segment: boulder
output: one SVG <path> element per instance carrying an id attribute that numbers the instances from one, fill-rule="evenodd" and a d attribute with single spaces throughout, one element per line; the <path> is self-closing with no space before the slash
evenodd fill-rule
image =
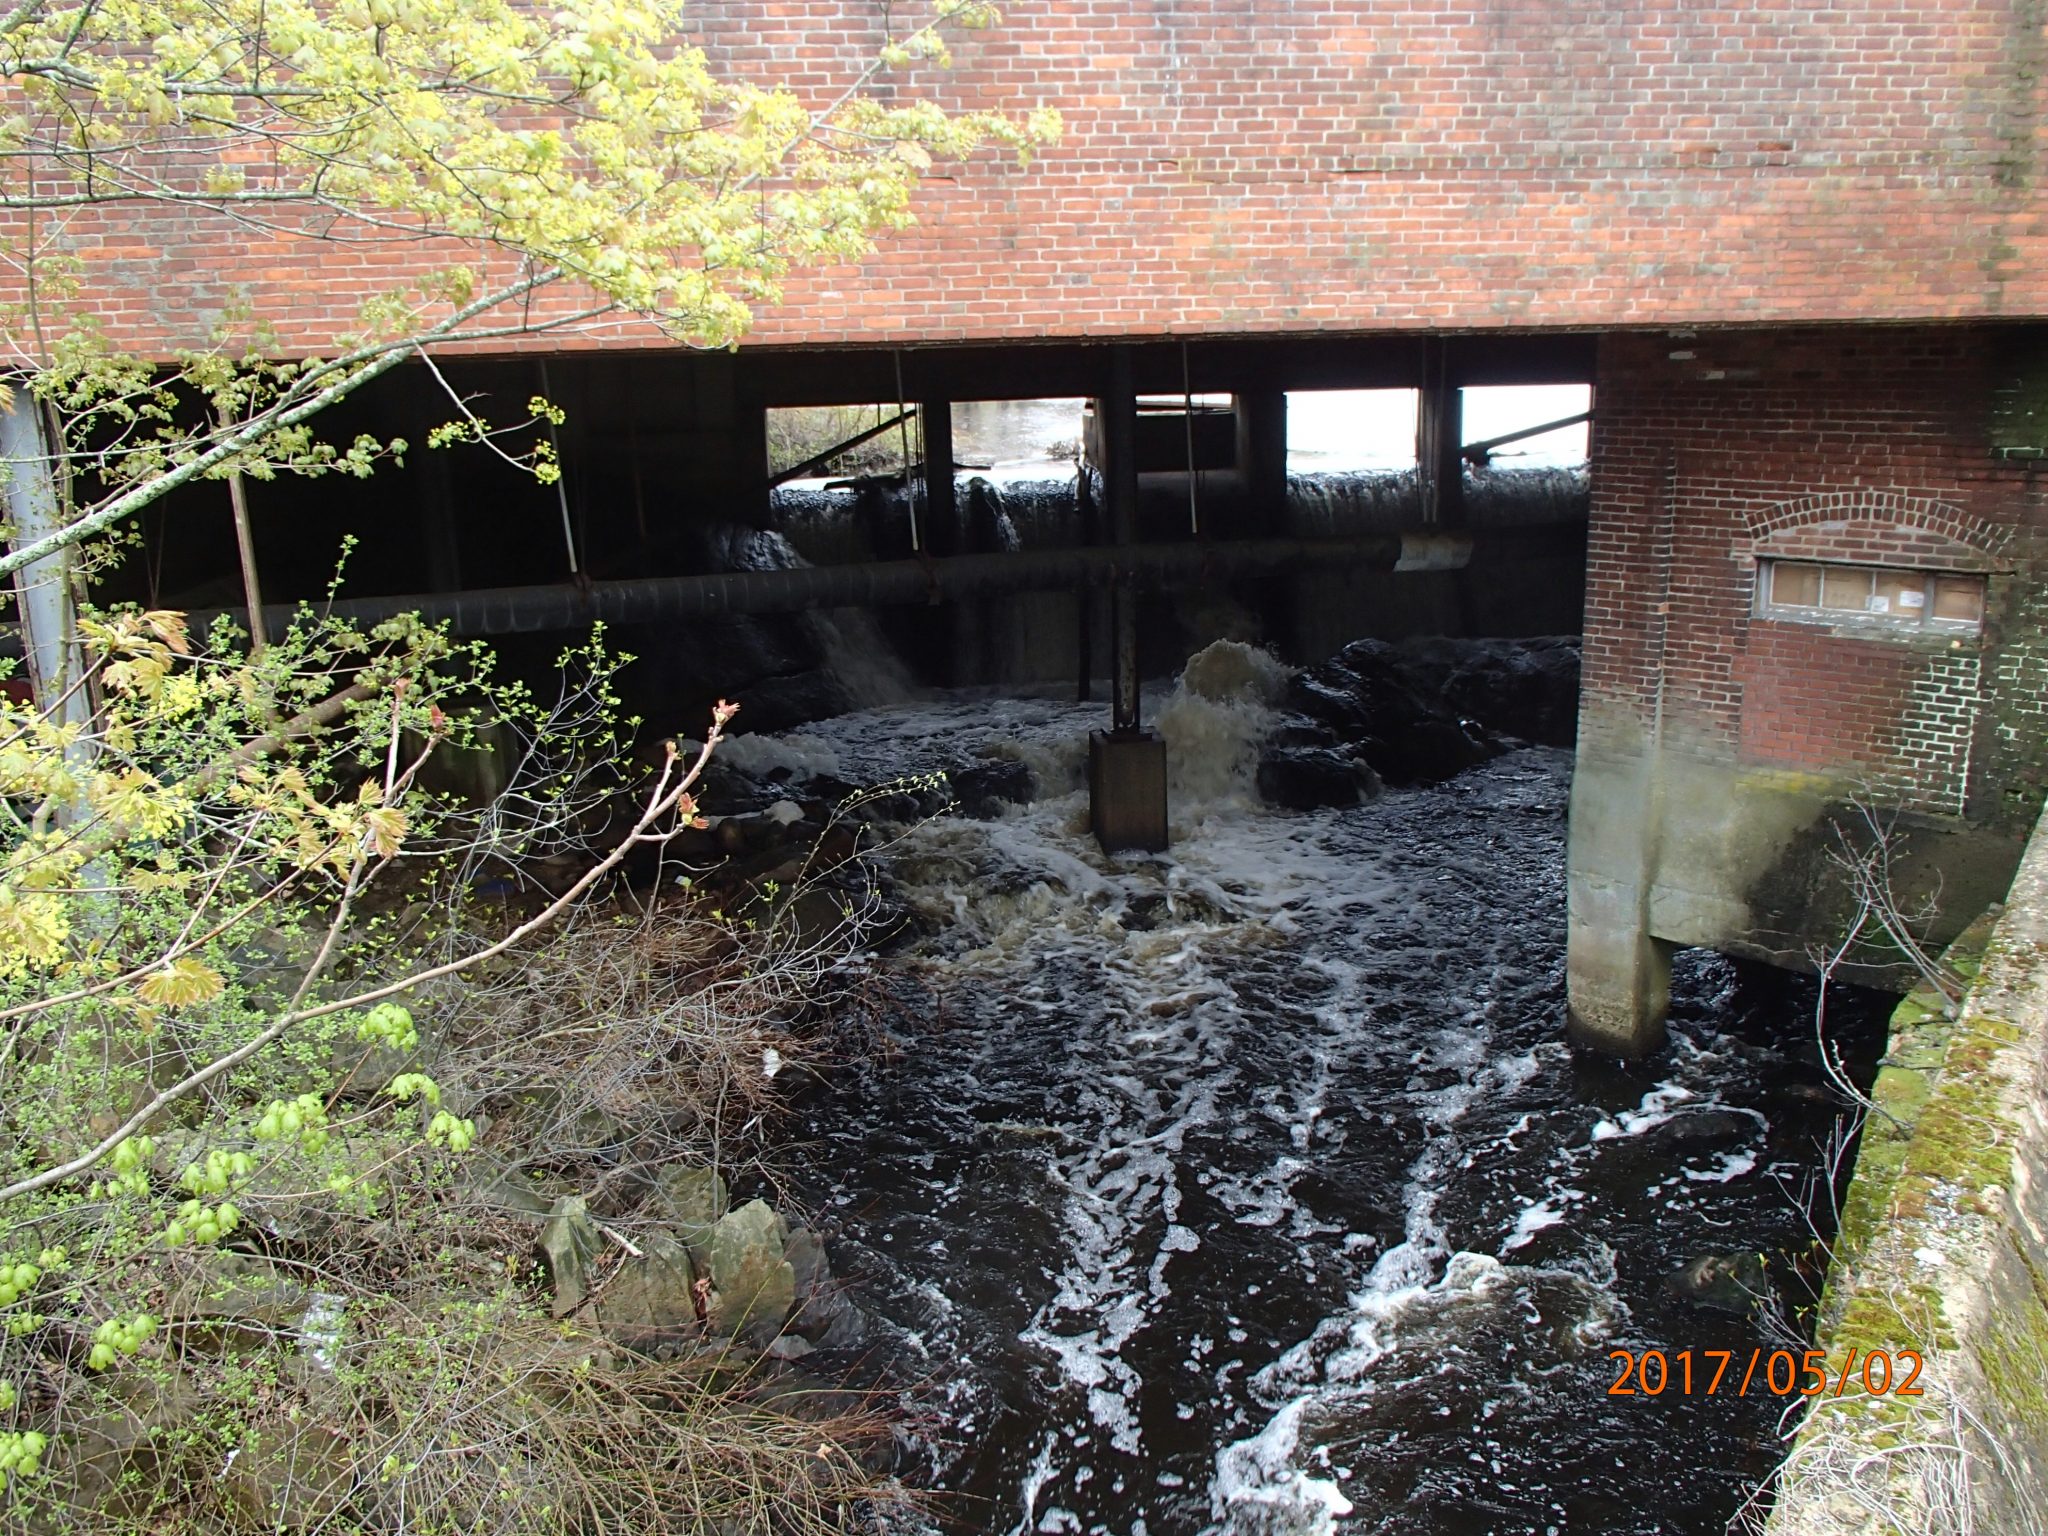
<path id="1" fill-rule="evenodd" d="M 955 799 L 955 814 L 971 819 L 988 820 L 999 818 L 1007 806 L 1027 804 L 1036 796 L 1036 780 L 1029 766 L 1015 759 L 992 758 L 967 766 L 948 770 L 947 776 Z"/>
<path id="2" fill-rule="evenodd" d="M 1664 1278 L 1665 1290 L 1679 1301 L 1703 1309 L 1745 1316 L 1775 1294 L 1762 1256 L 1753 1252 L 1735 1253 L 1710 1253 L 1699 1256 Z"/>
<path id="3" fill-rule="evenodd" d="M 1580 645 L 1574 636 L 1515 639 L 1460 639 L 1437 637 L 1395 644 L 1369 639 L 1356 641 L 1290 682 L 1283 703 L 1307 728 L 1319 728 L 1352 747 L 1390 785 L 1438 783 L 1502 751 L 1497 735 L 1552 745 L 1570 745 L 1576 730 Z"/>
<path id="4" fill-rule="evenodd" d="M 281 1424 L 246 1435 L 224 1468 L 224 1485 L 230 1498 L 254 1527 L 269 1532 L 305 1531 L 326 1527 L 342 1518 L 356 1480 L 352 1448 L 346 1436 L 324 1424 Z"/>
<path id="5" fill-rule="evenodd" d="M 202 1409 L 203 1400 L 191 1377 L 178 1367 L 138 1357 L 105 1380 L 95 1398 L 98 1411 L 73 1421 L 68 1433 L 53 1437 L 45 1466 L 51 1485 L 63 1487 L 76 1506 L 103 1521 L 133 1520 L 150 1514 L 162 1499 L 181 1437 Z"/>
<path id="6" fill-rule="evenodd" d="M 471 1198 L 493 1215 L 533 1222 L 544 1221 L 551 1213 L 558 1194 L 482 1150 L 474 1150 L 458 1164 L 458 1177 L 469 1182 Z"/>
<path id="7" fill-rule="evenodd" d="M 1352 642 L 1327 660 L 1295 676 L 1282 699 L 1287 710 L 1330 729 L 1340 740 L 1357 741 L 1370 735 L 1388 733 L 1406 723 L 1431 716 L 1430 707 L 1401 679 L 1399 654 L 1387 643 L 1369 639 Z"/>
<path id="8" fill-rule="evenodd" d="M 1400 651 L 1385 642 L 1367 639 L 1352 642 L 1326 661 L 1294 677 L 1285 696 L 1285 707 L 1314 725 L 1322 726 L 1347 744 L 1389 785 L 1416 785 L 1440 782 L 1500 751 L 1481 732 L 1462 723 L 1459 715 L 1426 697 L 1409 679 Z"/>
<path id="9" fill-rule="evenodd" d="M 1406 641 L 1399 647 L 1404 675 L 1411 687 L 1449 713 L 1478 721 L 1487 731 L 1550 746 L 1571 746 L 1575 738 L 1580 676 L 1580 643 L 1576 636 L 1551 636 L 1513 639 L 1459 639 L 1432 637 Z"/>
<path id="10" fill-rule="evenodd" d="M 1255 779 L 1261 797 L 1269 804 L 1292 810 L 1351 807 L 1377 797 L 1383 789 L 1378 775 L 1362 759 L 1341 748 L 1304 746 L 1270 748 L 1262 755 Z"/>
<path id="11" fill-rule="evenodd" d="M 709 1318 L 714 1333 L 764 1345 L 779 1332 L 795 1301 L 795 1275 L 786 1255 L 787 1226 L 765 1201 L 757 1199 L 722 1217 L 706 1242 L 706 1258 L 713 1289 Z"/>
<path id="12" fill-rule="evenodd" d="M 570 1195 L 556 1200 L 540 1232 L 539 1249 L 553 1285 L 552 1315 L 560 1318 L 580 1307 L 590 1292 L 594 1262 L 601 1248 L 601 1236 L 582 1196 Z"/>
<path id="13" fill-rule="evenodd" d="M 1762 1127 L 1759 1116 L 1725 1108 L 1707 1107 L 1694 1109 L 1683 1109 L 1653 1131 L 1652 1135 L 1659 1146 L 1675 1150 L 1712 1150 L 1741 1144 L 1754 1138 Z"/>
<path id="14" fill-rule="evenodd" d="M 651 1203 L 653 1212 L 672 1230 L 680 1241 L 703 1258 L 702 1247 L 728 1209 L 729 1198 L 725 1179 L 714 1169 L 669 1164 L 655 1174 Z"/>
<path id="15" fill-rule="evenodd" d="M 793 1365 L 763 1363 L 749 1375 L 750 1400 L 780 1416 L 828 1426 L 833 1445 L 851 1449 L 862 1466 L 881 1475 L 895 1470 L 895 1441 L 886 1431 L 886 1420 L 876 1413 L 874 1400 L 835 1386 Z"/>
<path id="16" fill-rule="evenodd" d="M 822 1348 L 840 1349 L 856 1347 L 865 1340 L 867 1329 L 864 1316 L 832 1276 L 823 1240 L 815 1233 L 805 1228 L 790 1235 L 784 1251 L 793 1273 L 795 1297 L 791 1328 L 808 1342 Z"/>
<path id="17" fill-rule="evenodd" d="M 192 1269 L 182 1274 L 166 1298 L 161 1311 L 166 1323 L 181 1324 L 180 1339 L 196 1347 L 224 1347 L 240 1336 L 258 1344 L 292 1328 L 306 1312 L 310 1298 L 307 1286 L 262 1258 L 230 1251 L 211 1251 Z"/>
<path id="18" fill-rule="evenodd" d="M 1501 744 L 1487 738 L 1474 721 L 1430 718 L 1416 721 L 1396 738 L 1379 744 L 1380 754 L 1376 762 L 1370 743 L 1361 753 L 1392 780 L 1423 785 L 1440 783 L 1503 752 Z"/>
<path id="19" fill-rule="evenodd" d="M 598 1293 L 597 1320 L 604 1333 L 618 1343 L 643 1354 L 654 1354 L 697 1332 L 698 1322 L 694 1289 L 695 1271 L 688 1249 L 668 1234 L 656 1232 L 641 1239 L 639 1257 L 629 1257 Z"/>
<path id="20" fill-rule="evenodd" d="M 332 1238 L 336 1228 L 368 1214 L 372 1202 L 360 1185 L 348 1191 L 309 1195 L 303 1167 L 294 1157 L 260 1158 L 253 1174 L 240 1186 L 235 1200 L 248 1224 L 257 1231 L 289 1243 L 318 1243 Z M 330 1134 L 327 1156 L 342 1168 L 378 1168 L 400 1164 L 416 1151 L 416 1134 L 357 1127 L 336 1127 Z M 203 1155 L 202 1144 L 194 1141 L 187 1150 L 193 1160 Z"/>
<path id="21" fill-rule="evenodd" d="M 861 905 L 846 892 L 831 885 L 807 885 L 779 907 L 774 919 L 778 931 L 788 934 L 798 951 L 830 950 L 836 955 L 856 946 L 865 926 L 861 921 Z"/>

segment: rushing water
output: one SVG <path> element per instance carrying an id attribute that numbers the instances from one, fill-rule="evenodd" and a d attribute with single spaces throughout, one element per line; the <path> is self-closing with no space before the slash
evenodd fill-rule
<path id="1" fill-rule="evenodd" d="M 1682 957 L 1672 1049 L 1637 1070 L 1580 1061 L 1561 1043 L 1564 827 L 1570 755 L 1524 748 L 1444 784 L 1343 812 L 1276 814 L 1247 793 L 1248 748 L 1269 720 L 1255 700 L 1176 697 L 1159 713 L 1174 756 L 1173 852 L 1106 858 L 1086 836 L 1081 743 L 1100 712 L 1046 699 L 952 698 L 867 711 L 741 749 L 756 770 L 779 763 L 859 781 L 996 754 L 1031 763 L 1043 797 L 995 822 L 929 822 L 889 856 L 927 936 L 881 966 L 900 1007 L 894 1056 L 850 1076 L 812 1102 L 799 1184 L 875 1325 L 860 1366 L 900 1389 L 915 1430 L 910 1476 L 929 1489 L 920 1520 L 947 1531 L 1173 1536 L 1199 1532 L 1716 1532 L 1770 1465 L 1780 1404 L 1766 1396 L 1609 1398 L 1610 1348 L 1749 1349 L 1765 1337 L 1752 1320 L 1688 1309 L 1664 1293 L 1663 1277 L 1702 1251 L 1790 1252 L 1804 1246 L 1799 1198 L 1833 1118 L 1809 1086 L 1810 999 L 1709 956 Z"/>

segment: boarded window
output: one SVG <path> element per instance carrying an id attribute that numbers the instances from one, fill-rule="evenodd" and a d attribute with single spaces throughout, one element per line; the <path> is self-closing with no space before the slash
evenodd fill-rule
<path id="1" fill-rule="evenodd" d="M 1975 631 L 1981 628 L 1984 604 L 1984 577 L 1975 575 L 1808 561 L 1763 561 L 1758 592 L 1759 613 L 1798 622 L 1851 623 L 1889 630 Z"/>

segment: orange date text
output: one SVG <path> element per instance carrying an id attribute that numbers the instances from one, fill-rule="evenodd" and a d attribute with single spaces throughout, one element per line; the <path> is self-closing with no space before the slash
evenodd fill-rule
<path id="1" fill-rule="evenodd" d="M 1608 1352 L 1617 1373 L 1606 1394 L 1610 1396 L 1711 1395 L 1840 1396 L 1852 1390 L 1871 1396 L 1920 1397 L 1924 1392 L 1917 1382 L 1924 1365 L 1920 1353 L 1910 1350 L 1862 1352 L 1852 1348 L 1839 1366 L 1831 1366 L 1825 1351 L 1766 1350 L 1758 1346 L 1747 1353 L 1719 1349 L 1670 1351 L 1613 1349 Z"/>

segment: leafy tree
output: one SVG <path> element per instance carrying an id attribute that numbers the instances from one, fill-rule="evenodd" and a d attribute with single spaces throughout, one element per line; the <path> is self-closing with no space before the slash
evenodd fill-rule
<path id="1" fill-rule="evenodd" d="M 670 10 L 641 0 L 202 0 L 23 0 L 1 19 L 0 253 L 19 278 L 0 335 L 64 448 L 63 515 L 0 555 L 2 576 L 111 529 L 175 487 L 202 477 L 365 474 L 403 442 L 321 439 L 318 413 L 401 362 L 459 343 L 501 342 L 630 312 L 694 346 L 729 346 L 793 268 L 862 258 L 879 233 L 911 222 L 911 192 L 931 162 L 997 143 L 1024 157 L 1058 131 L 1056 114 L 948 113 L 927 100 L 884 103 L 869 92 L 884 72 L 948 62 L 947 32 L 994 22 L 987 0 L 936 0 L 924 22 L 890 37 L 864 71 L 822 105 L 782 88 L 716 79 L 701 51 L 678 39 Z M 317 275 L 322 252 L 402 253 L 402 274 L 313 356 L 262 312 L 231 312 L 204 345 L 142 356 L 107 345 L 76 239 L 109 228 L 145 237 L 165 221 L 216 233 L 224 253 L 253 238 L 279 243 Z M 493 427 L 461 413 L 439 437 L 491 439 Z"/>
<path id="2" fill-rule="evenodd" d="M 70 1529 L 700 1530 L 829 1528 L 866 1476 L 797 1427 L 628 1364 L 575 1318 L 549 1319 L 516 1254 L 464 1273 L 491 1226 L 458 1164 L 486 1131 L 476 1038 L 532 1049 L 517 1020 L 477 1023 L 529 940 L 563 917 L 585 925 L 568 965 L 631 948 L 599 894 L 630 855 L 660 856 L 697 818 L 694 792 L 730 712 L 636 771 L 600 641 L 565 654 L 561 698 L 544 703 L 493 676 L 488 655 L 404 618 L 363 630 L 306 617 L 266 647 L 224 623 L 195 636 L 177 613 L 94 612 L 82 583 L 140 509 L 193 481 L 286 475 L 370 475 L 403 441 L 322 437 L 320 412 L 406 360 L 630 314 L 694 346 L 729 346 L 796 267 L 855 259 L 909 214 L 920 172 L 990 142 L 1028 156 L 1058 125 L 870 96 L 881 71 L 945 63 L 947 30 L 994 20 L 982 0 L 942 0 L 828 103 L 716 78 L 662 9 L 635 0 L 24 0 L 0 16 L 0 257 L 16 278 L 0 316 L 12 384 L 0 383 L 11 541 L 0 570 L 19 584 L 38 667 L 34 702 L 0 696 L 0 1515 Z M 368 247 L 393 255 L 394 280 L 332 335 L 290 334 L 252 297 L 194 344 L 99 324 L 82 238 L 172 226 L 280 242 L 315 275 L 325 254 Z M 720 1106 L 806 990 L 773 890 L 757 913 L 683 912 L 639 944 L 662 1001 L 638 1069 L 699 1077 Z M 428 788 L 433 757 L 498 744 L 511 789 L 480 807 Z M 553 465 L 459 403 L 429 443 L 482 443 L 552 478 Z M 551 1033 L 556 1049 L 591 1049 L 613 1033 L 579 1015 Z M 495 914 L 473 899 L 490 871 L 521 892 Z M 699 972 L 717 985 L 717 1006 L 692 1012 Z"/>

